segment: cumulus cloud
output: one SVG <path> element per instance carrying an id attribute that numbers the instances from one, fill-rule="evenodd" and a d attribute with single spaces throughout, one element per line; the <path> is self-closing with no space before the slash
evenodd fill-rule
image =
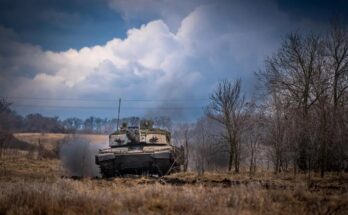
<path id="1" fill-rule="evenodd" d="M 114 39 L 101 46 L 87 47 L 78 50 L 72 49 L 62 52 L 43 51 L 40 47 L 29 44 L 24 44 L 16 41 L 14 36 L 1 42 L 3 50 L 12 50 L 13 54 L 9 55 L 6 53 L 1 56 L 2 64 L 3 69 L 9 77 L 6 81 L 4 78 L 2 87 L 8 96 L 39 97 L 63 97 L 67 96 L 78 97 L 90 94 L 108 96 L 112 95 L 132 97 L 144 97 L 158 96 L 165 98 L 178 96 L 173 87 L 168 95 L 162 93 L 160 88 L 182 78 L 186 84 L 177 90 L 181 95 L 186 87 L 190 87 L 195 80 L 195 74 L 182 74 L 169 66 L 166 62 L 175 55 L 184 54 L 182 41 L 174 34 L 170 32 L 166 24 L 161 19 L 142 26 L 138 29 L 130 29 L 125 40 Z M 16 88 L 4 85 L 11 77 L 16 83 Z M 8 29 L 7 34 L 13 34 Z M 28 69 L 32 75 L 28 76 Z"/>
<path id="2" fill-rule="evenodd" d="M 130 1 L 110 1 L 112 6 L 121 10 L 130 18 L 133 13 L 145 10 L 149 12 L 156 11 L 162 13 L 162 19 L 151 21 L 138 28 L 130 28 L 125 39 L 113 38 L 105 44 L 59 52 L 45 51 L 38 46 L 19 42 L 14 32 L 5 28 L 0 28 L 1 35 L 0 48 L 0 62 L 2 77 L 0 81 L 1 89 L 3 93 L 10 96 L 39 97 L 74 97 L 115 98 L 119 97 L 153 99 L 166 99 L 207 98 L 217 81 L 226 78 L 243 78 L 246 90 L 250 90 L 254 72 L 261 67 L 264 57 L 272 53 L 278 45 L 281 35 L 286 33 L 285 26 L 289 31 L 289 26 L 298 26 L 288 20 L 287 16 L 278 11 L 274 4 L 268 3 L 253 5 L 248 1 L 246 3 L 234 2 L 222 5 L 198 1 L 189 4 L 188 9 L 178 9 L 179 12 L 166 14 L 167 9 L 163 5 L 174 1 L 145 1 L 149 9 L 145 8 L 136 0 Z M 173 16 L 181 20 L 174 31 L 169 20 Z M 186 3 L 176 4 L 176 7 L 184 7 Z"/>

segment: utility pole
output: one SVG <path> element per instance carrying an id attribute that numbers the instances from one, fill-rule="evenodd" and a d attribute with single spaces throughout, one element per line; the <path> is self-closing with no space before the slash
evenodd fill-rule
<path id="1" fill-rule="evenodd" d="M 119 98 L 118 105 L 118 111 L 117 124 L 117 130 L 119 130 L 119 124 L 120 110 L 121 102 L 121 98 Z"/>

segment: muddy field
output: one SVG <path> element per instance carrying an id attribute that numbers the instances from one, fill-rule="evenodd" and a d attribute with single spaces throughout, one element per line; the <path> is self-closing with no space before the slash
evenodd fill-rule
<path id="1" fill-rule="evenodd" d="M 6 155 L 0 158 L 0 214 L 138 214 L 348 214 L 348 174 L 329 174 L 322 178 L 312 172 L 311 178 L 303 174 L 282 173 L 277 175 L 264 171 L 251 176 L 246 173 L 236 174 L 224 172 L 208 172 L 199 177 L 195 172 L 179 173 L 163 177 L 136 176 L 128 176 L 106 180 L 98 178 L 84 177 L 74 177 L 68 176 L 59 159 L 35 157 L 27 153 L 16 153 L 10 150 Z"/>

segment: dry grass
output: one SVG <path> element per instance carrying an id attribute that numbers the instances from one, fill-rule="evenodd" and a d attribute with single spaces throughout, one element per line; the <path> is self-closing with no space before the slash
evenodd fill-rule
<path id="1" fill-rule="evenodd" d="M 309 181 L 307 175 L 299 175 L 295 177 L 290 173 L 277 175 L 267 172 L 260 172 L 251 177 L 247 174 L 233 174 L 225 172 L 216 173 L 210 173 L 200 176 L 192 172 L 175 174 L 161 178 L 143 177 L 132 177 L 116 178 L 112 180 L 92 179 L 73 180 L 64 176 L 64 171 L 61 167 L 58 159 L 33 159 L 23 153 L 18 152 L 4 157 L 0 158 L 0 214 L 348 214 L 348 174 L 337 175 L 329 174 L 323 179 L 314 174 Z M 25 135 L 21 138 L 36 138 Z M 59 134 L 53 138 L 60 138 Z"/>
<path id="2" fill-rule="evenodd" d="M 66 138 L 67 138 L 73 135 L 72 134 L 52 133 L 15 133 L 13 136 L 19 140 L 32 144 L 37 146 L 39 142 L 47 149 L 49 150 L 53 150 L 57 145 L 58 144 Z M 77 134 L 75 135 L 82 136 L 89 140 L 93 143 L 104 143 L 108 141 L 108 135 L 90 134 Z"/>
<path id="3" fill-rule="evenodd" d="M 5 174 L 1 173 L 0 182 L 0 214 L 134 214 L 347 214 L 348 210 L 347 177 L 343 176 L 313 179 L 314 186 L 310 186 L 299 176 L 295 177 L 289 176 L 267 176 L 251 178 L 245 174 L 236 175 L 225 173 L 208 173 L 203 176 L 198 176 L 194 173 L 180 173 L 162 178 L 140 177 L 134 177 L 116 178 L 112 180 L 92 179 L 73 180 L 68 178 L 61 178 L 63 173 L 60 168 L 58 160 L 41 159 L 33 160 L 19 155 L 12 158 L 8 157 L 1 160 L 2 166 L 6 165 L 8 170 Z"/>
<path id="4" fill-rule="evenodd" d="M 4 182 L 0 184 L 0 213 L 13 214 L 129 214 L 347 214 L 347 194 L 337 194 L 327 195 L 321 191 L 314 194 L 303 187 L 299 187 L 292 191 L 286 190 L 268 190 L 255 185 L 224 187 L 218 187 L 186 185 L 182 186 L 164 185 L 159 183 L 149 184 L 136 184 L 132 185 L 120 183 L 118 180 L 110 181 L 85 179 L 80 181 L 76 181 L 69 179 L 59 179 L 53 182 Z"/>
<path id="5" fill-rule="evenodd" d="M 32 159 L 31 156 L 26 156 L 29 154 L 22 154 L 20 153 L 14 156 L 5 156 L 0 159 L 0 183 L 7 181 L 13 181 L 11 182 L 20 181 L 33 181 L 37 180 L 39 181 L 54 180 L 58 178 L 62 175 L 62 171 L 59 160 L 55 159 Z"/>

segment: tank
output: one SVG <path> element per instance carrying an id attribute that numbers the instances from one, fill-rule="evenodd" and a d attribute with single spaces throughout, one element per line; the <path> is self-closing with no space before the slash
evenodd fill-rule
<path id="1" fill-rule="evenodd" d="M 117 131 L 109 135 L 109 148 L 99 150 L 95 157 L 96 164 L 99 165 L 102 177 L 107 178 L 128 174 L 145 175 L 156 175 L 161 176 L 179 171 L 184 162 L 184 152 L 183 147 L 177 147 L 171 144 L 171 133 L 165 130 L 158 128 L 153 128 L 151 123 L 144 123 L 140 126 L 130 126 L 124 125 Z"/>

